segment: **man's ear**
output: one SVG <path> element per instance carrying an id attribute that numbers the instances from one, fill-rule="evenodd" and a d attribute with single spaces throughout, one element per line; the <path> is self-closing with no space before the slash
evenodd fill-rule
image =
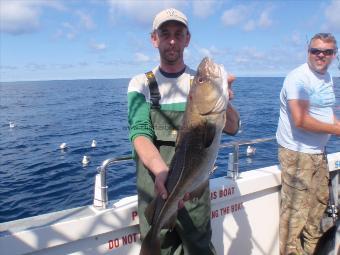
<path id="1" fill-rule="evenodd" d="M 186 40 L 185 47 L 188 47 L 189 43 L 190 43 L 191 35 L 189 31 L 187 31 L 187 39 Z"/>
<path id="2" fill-rule="evenodd" d="M 151 33 L 151 37 L 150 37 L 152 45 L 156 48 L 158 48 L 159 44 L 158 35 L 157 37 L 157 33 L 158 32 L 154 31 Z"/>

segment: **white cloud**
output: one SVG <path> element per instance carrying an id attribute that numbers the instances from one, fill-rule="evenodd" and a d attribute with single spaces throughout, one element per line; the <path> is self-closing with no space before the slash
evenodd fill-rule
<path id="1" fill-rule="evenodd" d="M 226 26 L 240 26 L 243 30 L 248 32 L 256 29 L 257 28 L 264 28 L 272 26 L 272 21 L 270 18 L 270 13 L 272 8 L 267 8 L 259 13 L 254 12 L 255 7 L 253 3 L 252 5 L 247 6 L 243 5 L 239 5 L 234 8 L 225 11 L 222 16 L 222 23 Z"/>
<path id="2" fill-rule="evenodd" d="M 4 65 L 0 65 L 0 69 L 3 71 L 4 70 L 15 70 L 19 68 L 16 66 Z"/>
<path id="3" fill-rule="evenodd" d="M 57 1 L 52 0 L 48 1 L 38 0 L 22 1 L 0 0 L 0 32 L 16 35 L 27 33 L 31 33 L 39 29 L 40 25 L 40 18 L 42 11 L 43 7 L 49 7 L 60 10 L 65 8 Z"/>
<path id="4" fill-rule="evenodd" d="M 248 20 L 248 21 L 243 27 L 244 30 L 247 31 L 251 31 L 255 29 L 256 27 L 256 22 L 253 20 Z"/>
<path id="5" fill-rule="evenodd" d="M 29 63 L 24 66 L 25 69 L 33 71 L 44 70 L 45 70 L 47 69 L 47 65 L 46 64 L 32 63 L 34 62 L 30 63 Z"/>
<path id="6" fill-rule="evenodd" d="M 222 18 L 221 18 L 224 25 L 227 26 L 234 26 L 239 24 L 244 21 L 244 20 L 248 15 L 249 10 L 248 9 L 246 6 L 240 5 L 234 8 L 227 10 L 223 13 Z"/>
<path id="7" fill-rule="evenodd" d="M 172 0 L 152 1 L 152 3 L 148 3 L 148 1 L 144 1 L 128 0 L 123 1 L 111 0 L 107 0 L 109 7 L 110 17 L 111 21 L 115 24 L 122 24 L 127 18 L 135 20 L 137 25 L 147 26 L 145 25 L 151 26 L 152 21 L 155 15 L 160 11 L 167 8 L 176 8 L 185 13 L 188 8 L 192 9 L 193 15 L 201 18 L 205 18 L 212 15 L 221 6 L 223 2 L 219 0 L 188 0 L 184 1 Z"/>
<path id="8" fill-rule="evenodd" d="M 135 54 L 135 61 L 138 62 L 146 62 L 150 61 L 150 57 L 142 53 L 138 52 L 136 53 Z"/>
<path id="9" fill-rule="evenodd" d="M 265 59 L 265 58 L 267 54 L 264 53 L 253 47 L 246 47 L 240 52 L 242 52 L 252 59 L 255 59 L 260 60 Z"/>
<path id="10" fill-rule="evenodd" d="M 248 60 L 250 59 L 245 56 L 236 56 L 234 59 L 234 61 L 238 64 L 245 64 L 251 61 Z"/>
<path id="11" fill-rule="evenodd" d="M 61 24 L 61 28 L 58 29 L 56 33 L 55 33 L 53 37 L 58 39 L 64 37 L 70 40 L 71 40 L 75 39 L 78 33 L 78 32 L 75 26 L 68 22 L 64 22 Z"/>
<path id="12" fill-rule="evenodd" d="M 325 17 L 327 21 L 327 24 L 328 26 L 336 31 L 340 31 L 340 1 L 336 0 L 333 0 L 330 5 L 326 8 L 325 13 Z"/>
<path id="13" fill-rule="evenodd" d="M 178 8 L 180 11 L 188 3 L 174 0 L 157 1 L 153 1 L 151 5 L 144 1 L 127 0 L 123 1 L 111 0 L 107 0 L 110 10 L 110 18 L 113 23 L 117 23 L 122 24 L 126 18 L 126 16 L 135 20 L 136 24 L 147 25 L 151 25 L 152 20 L 155 15 L 160 11 L 166 8 L 171 8 L 169 7 Z"/>
<path id="14" fill-rule="evenodd" d="M 59 39 L 64 37 L 65 38 L 72 40 L 76 38 L 78 34 L 82 31 L 82 28 L 85 28 L 87 30 L 91 30 L 95 28 L 96 26 L 91 16 L 83 11 L 78 10 L 73 13 L 79 18 L 79 22 L 74 22 L 74 24 L 69 22 L 63 22 L 57 30 L 53 36 L 53 38 L 55 38 Z"/>
<path id="15" fill-rule="evenodd" d="M 263 27 L 262 28 L 271 26 L 272 25 L 272 21 L 269 16 L 270 12 L 270 9 L 266 9 L 268 10 L 264 10 L 260 15 L 258 23 L 259 27 Z"/>
<path id="16" fill-rule="evenodd" d="M 80 61 L 82 62 L 78 62 L 78 65 L 82 67 L 87 66 L 89 66 L 89 63 L 85 61 Z"/>
<path id="17" fill-rule="evenodd" d="M 210 50 L 206 48 L 201 48 L 198 50 L 201 55 L 205 57 L 212 57 L 212 54 Z"/>
<path id="18" fill-rule="evenodd" d="M 99 43 L 94 42 L 90 43 L 90 46 L 93 50 L 98 51 L 102 51 L 107 49 L 107 45 L 104 43 Z"/>
<path id="19" fill-rule="evenodd" d="M 188 58 L 192 57 L 192 52 L 189 48 L 185 48 L 184 51 L 184 55 L 187 59 Z"/>
<path id="20" fill-rule="evenodd" d="M 225 64 L 231 71 L 238 75 L 265 75 L 265 73 L 273 75 L 284 75 L 288 71 L 294 68 L 304 62 L 304 58 L 297 54 L 296 49 L 289 48 L 286 42 L 282 42 L 282 45 L 274 47 L 266 47 L 262 49 L 255 47 L 244 47 L 240 50 L 232 49 L 228 52 L 228 56 L 232 61 Z M 238 70 L 235 72 L 232 70 Z"/>
<path id="21" fill-rule="evenodd" d="M 82 11 L 78 11 L 80 10 L 76 11 L 76 15 L 80 18 L 81 25 L 87 29 L 87 30 L 91 30 L 95 28 L 96 27 L 94 22 L 91 16 L 88 14 Z"/>
<path id="22" fill-rule="evenodd" d="M 207 48 L 205 47 L 195 47 L 198 53 L 201 54 L 202 57 L 208 56 L 209 57 L 216 58 L 225 54 L 226 54 L 226 50 L 221 49 L 216 47 L 216 46 L 213 45 Z"/>
<path id="23" fill-rule="evenodd" d="M 308 43 L 308 39 L 306 37 L 305 41 L 300 33 L 295 31 L 296 32 L 293 32 L 291 36 L 288 40 L 288 43 L 290 43 L 294 46 L 301 46 L 304 42 Z"/>
<path id="24" fill-rule="evenodd" d="M 192 1 L 193 9 L 193 13 L 194 15 L 199 17 L 204 18 L 208 17 L 214 13 L 216 9 L 218 9 L 221 4 L 221 1 L 213 0 L 194 0 L 196 1 Z"/>

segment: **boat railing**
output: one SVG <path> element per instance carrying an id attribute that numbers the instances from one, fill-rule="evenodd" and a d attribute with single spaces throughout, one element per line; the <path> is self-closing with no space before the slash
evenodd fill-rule
<path id="1" fill-rule="evenodd" d="M 104 160 L 101 165 L 97 169 L 98 173 L 96 174 L 95 179 L 94 197 L 93 206 L 100 210 L 108 208 L 108 193 L 107 188 L 106 174 L 108 167 L 114 164 L 126 161 L 132 159 L 132 156 L 126 155 L 128 156 L 123 156 Z M 227 177 L 234 179 L 234 180 L 238 178 L 239 174 L 238 161 L 239 163 L 239 147 L 245 145 L 250 145 L 265 142 L 271 141 L 275 139 L 275 137 L 266 137 L 268 138 L 263 138 L 248 140 L 223 143 L 220 146 L 220 148 L 233 148 L 233 152 L 228 154 L 228 162 Z"/>
<path id="2" fill-rule="evenodd" d="M 239 176 L 239 147 L 242 146 L 247 145 L 251 145 L 259 143 L 267 142 L 275 140 L 276 139 L 273 135 L 273 137 L 261 138 L 249 140 L 239 141 L 234 142 L 224 143 L 220 145 L 220 148 L 233 148 L 233 152 L 228 153 L 228 162 L 227 177 L 231 178 L 235 181 Z"/>
<path id="3" fill-rule="evenodd" d="M 132 158 L 132 156 L 124 156 L 120 157 L 114 158 L 104 160 L 101 165 L 97 169 L 98 173 L 96 174 L 95 181 L 94 197 L 93 206 L 98 209 L 106 209 L 108 205 L 108 197 L 106 176 L 107 168 L 112 165 L 116 163 L 125 161 L 133 159 Z"/>

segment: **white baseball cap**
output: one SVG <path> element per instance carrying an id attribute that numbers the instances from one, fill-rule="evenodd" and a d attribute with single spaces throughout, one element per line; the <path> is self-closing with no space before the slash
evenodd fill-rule
<path id="1" fill-rule="evenodd" d="M 176 9 L 172 8 L 161 11 L 157 14 L 153 22 L 153 31 L 157 29 L 164 23 L 168 21 L 177 21 L 183 23 L 187 28 L 188 26 L 188 22 L 187 17 L 183 13 Z"/>

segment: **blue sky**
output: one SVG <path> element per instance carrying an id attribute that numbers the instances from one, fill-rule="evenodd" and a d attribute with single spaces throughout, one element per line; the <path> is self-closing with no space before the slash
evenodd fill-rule
<path id="1" fill-rule="evenodd" d="M 138 73 L 147 71 L 158 64 L 158 52 L 150 43 L 150 34 L 153 17 L 159 11 L 167 7 L 175 7 L 187 14 L 192 35 L 190 45 L 185 52 L 185 62 L 194 69 L 204 56 L 209 56 L 225 66 L 227 70 L 239 77 L 246 76 L 285 76 L 289 71 L 305 61 L 307 42 L 312 35 L 318 32 L 332 32 L 340 42 L 340 0 L 287 0 L 258 1 L 244 0 L 209 1 L 191 0 L 183 1 L 102 0 L 0 0 L 0 81 L 33 80 L 97 79 L 108 78 L 128 78 Z M 334 76 L 340 76 L 340 70 L 336 69 L 339 62 L 335 60 L 330 70 Z"/>

